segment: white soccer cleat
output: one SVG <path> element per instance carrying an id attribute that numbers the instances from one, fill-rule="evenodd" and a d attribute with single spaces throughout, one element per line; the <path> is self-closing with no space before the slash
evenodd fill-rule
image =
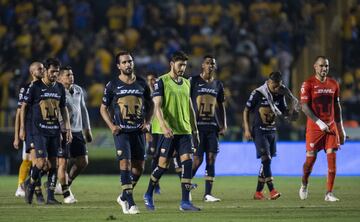
<path id="1" fill-rule="evenodd" d="M 219 202 L 222 200 L 211 195 L 208 194 L 204 196 L 204 201 L 207 202 Z"/>
<path id="2" fill-rule="evenodd" d="M 61 184 L 59 183 L 57 183 L 55 189 L 54 194 L 58 195 L 62 195 L 63 194 Z"/>
<path id="3" fill-rule="evenodd" d="M 72 204 L 77 202 L 77 201 L 73 195 L 72 194 L 71 192 L 70 196 L 69 196 L 65 198 L 64 199 L 64 203 L 67 204 Z"/>
<path id="4" fill-rule="evenodd" d="M 120 194 L 117 199 L 117 202 L 121 207 L 124 214 L 129 214 L 129 208 L 128 203 L 125 199 L 125 201 L 121 200 L 121 194 Z"/>
<path id="5" fill-rule="evenodd" d="M 21 185 L 19 185 L 15 193 L 15 196 L 18 197 L 25 197 L 25 191 Z"/>
<path id="6" fill-rule="evenodd" d="M 128 214 L 139 214 L 140 212 L 137 206 L 135 205 L 134 205 L 130 207 L 128 211 Z"/>
<path id="7" fill-rule="evenodd" d="M 308 186 L 306 186 L 302 184 L 299 190 L 299 196 L 301 200 L 304 200 L 308 198 Z"/>
<path id="8" fill-rule="evenodd" d="M 334 196 L 335 195 L 331 192 L 328 192 L 325 196 L 325 201 L 334 202 L 341 200 L 340 199 Z"/>

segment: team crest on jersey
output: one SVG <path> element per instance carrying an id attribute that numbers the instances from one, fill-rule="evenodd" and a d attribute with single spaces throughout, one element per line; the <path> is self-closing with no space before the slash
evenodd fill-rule
<path id="1" fill-rule="evenodd" d="M 117 150 L 117 155 L 120 156 L 122 155 L 122 150 Z"/>
<path id="2" fill-rule="evenodd" d="M 165 148 L 161 148 L 161 153 L 165 153 L 166 149 Z"/>

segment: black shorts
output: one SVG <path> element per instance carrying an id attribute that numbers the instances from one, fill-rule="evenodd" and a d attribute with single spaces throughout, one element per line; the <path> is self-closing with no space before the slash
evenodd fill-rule
<path id="1" fill-rule="evenodd" d="M 26 153 L 30 153 L 30 150 L 33 149 L 34 149 L 34 144 L 33 137 L 32 133 L 26 133 L 25 144 L 26 147 L 25 148 Z"/>
<path id="2" fill-rule="evenodd" d="M 145 134 L 141 132 L 133 132 L 129 133 L 118 133 L 120 134 L 114 136 L 114 139 L 116 150 L 117 159 L 120 160 L 124 159 L 133 160 L 144 160 L 145 156 Z"/>
<path id="3" fill-rule="evenodd" d="M 276 132 L 274 131 L 265 131 L 258 129 L 254 129 L 253 131 L 253 135 L 255 146 L 256 146 L 257 158 L 259 158 L 262 156 L 269 156 L 273 157 L 276 156 Z"/>
<path id="4" fill-rule="evenodd" d="M 218 132 L 214 131 L 199 131 L 200 144 L 196 147 L 195 148 L 194 156 L 203 156 L 205 152 L 206 153 L 218 153 L 219 151 L 219 141 Z"/>
<path id="5" fill-rule="evenodd" d="M 33 136 L 33 140 L 35 148 L 36 154 L 36 158 L 56 157 L 57 157 L 57 153 L 60 147 L 60 134 L 56 136 L 45 136 L 38 134 L 34 134 Z"/>
<path id="6" fill-rule="evenodd" d="M 148 143 L 147 154 L 148 155 L 153 157 L 151 158 L 155 158 L 159 157 L 159 150 L 157 144 L 158 146 L 158 142 L 160 135 L 161 134 L 151 134 L 152 138 L 152 141 Z"/>
<path id="7" fill-rule="evenodd" d="M 158 148 L 160 152 L 160 156 L 167 158 L 172 158 L 175 150 L 179 156 L 180 156 L 187 153 L 191 154 L 192 152 L 192 136 L 190 135 L 185 134 L 183 135 L 176 135 L 175 134 L 173 138 L 167 138 L 163 135 L 160 135 L 160 137 L 158 141 Z"/>
<path id="8" fill-rule="evenodd" d="M 72 136 L 73 138 L 71 143 L 70 144 L 66 144 L 66 133 L 62 133 L 62 137 L 63 139 L 61 143 L 62 145 L 58 151 L 57 157 L 67 158 L 75 158 L 80 156 L 84 156 L 88 154 L 88 149 L 87 151 L 86 143 L 83 136 L 82 132 L 72 132 Z"/>

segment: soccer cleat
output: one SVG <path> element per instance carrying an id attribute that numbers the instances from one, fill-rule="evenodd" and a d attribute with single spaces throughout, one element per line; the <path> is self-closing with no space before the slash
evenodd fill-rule
<path id="1" fill-rule="evenodd" d="M 219 202 L 222 200 L 220 199 L 215 197 L 209 194 L 208 194 L 204 196 L 204 201 L 207 202 Z"/>
<path id="2" fill-rule="evenodd" d="M 159 186 L 158 182 L 155 186 L 154 193 L 157 194 L 161 194 L 160 184 Z"/>
<path id="3" fill-rule="evenodd" d="M 130 207 L 128 211 L 128 214 L 139 214 L 140 212 L 137 206 L 135 205 L 134 205 Z"/>
<path id="4" fill-rule="evenodd" d="M 46 204 L 49 205 L 58 205 L 63 204 L 54 198 L 48 198 Z"/>
<path id="5" fill-rule="evenodd" d="M 254 196 L 253 197 L 254 200 L 265 200 L 266 199 L 262 192 L 257 192 L 259 191 L 255 192 Z"/>
<path id="6" fill-rule="evenodd" d="M 156 210 L 155 209 L 154 203 L 153 201 L 153 197 L 150 195 L 146 193 L 145 193 L 143 197 L 145 205 L 147 209 L 147 210 L 152 211 Z"/>
<path id="7" fill-rule="evenodd" d="M 15 196 L 18 197 L 25 197 L 25 193 L 24 186 L 23 184 L 20 184 L 17 189 L 15 193 Z"/>
<path id="8" fill-rule="evenodd" d="M 189 201 L 181 201 L 179 209 L 182 211 L 200 211 L 201 209 L 195 206 Z"/>
<path id="9" fill-rule="evenodd" d="M 62 195 L 63 194 L 61 184 L 59 183 L 57 183 L 55 189 L 54 194 L 57 195 Z"/>
<path id="10" fill-rule="evenodd" d="M 334 196 L 335 195 L 331 192 L 327 192 L 325 196 L 325 201 L 333 202 L 340 201 L 340 199 Z"/>
<path id="11" fill-rule="evenodd" d="M 36 198 L 38 204 L 45 204 L 45 200 L 41 190 L 35 190 L 35 194 Z"/>
<path id="12" fill-rule="evenodd" d="M 77 202 L 77 201 L 73 195 L 72 196 L 72 192 L 68 197 L 64 198 L 64 203 L 67 204 L 72 204 Z"/>
<path id="13" fill-rule="evenodd" d="M 279 198 L 281 195 L 281 193 L 280 193 L 274 189 L 270 192 L 270 198 L 271 200 L 275 200 Z"/>
<path id="14" fill-rule="evenodd" d="M 307 184 L 306 186 L 302 184 L 299 190 L 299 196 L 301 200 L 304 200 L 308 198 L 308 188 Z"/>
<path id="15" fill-rule="evenodd" d="M 117 198 L 117 202 L 121 207 L 124 214 L 129 214 L 129 209 L 128 202 L 126 200 L 122 200 L 121 197 L 121 193 Z"/>

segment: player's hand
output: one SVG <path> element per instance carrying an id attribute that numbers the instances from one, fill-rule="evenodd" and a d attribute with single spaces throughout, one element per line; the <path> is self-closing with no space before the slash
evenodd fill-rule
<path id="1" fill-rule="evenodd" d="M 67 130 L 66 133 L 66 144 L 70 144 L 72 141 L 72 134 L 71 130 Z"/>
<path id="2" fill-rule="evenodd" d="M 195 148 L 198 148 L 200 143 L 200 141 L 199 132 L 197 131 L 193 131 L 192 134 L 193 140 L 193 144 Z"/>
<path id="3" fill-rule="evenodd" d="M 173 138 L 173 133 L 172 129 L 168 128 L 170 127 L 164 126 L 162 129 L 162 130 L 164 134 L 165 138 Z"/>
<path id="4" fill-rule="evenodd" d="M 346 133 L 342 124 L 337 124 L 337 127 L 339 134 L 340 145 L 342 145 L 347 141 L 345 140 L 349 137 L 346 135 Z"/>
<path id="5" fill-rule="evenodd" d="M 321 131 L 325 132 L 330 133 L 330 130 L 328 125 L 321 120 L 319 119 L 314 123 L 316 123 L 321 130 Z"/>
<path id="6" fill-rule="evenodd" d="M 152 137 L 151 133 L 146 133 L 145 136 L 147 142 L 152 142 L 153 141 L 153 137 Z"/>
<path id="7" fill-rule="evenodd" d="M 19 134 L 19 136 L 20 140 L 25 141 L 25 137 L 26 135 L 25 130 L 24 128 L 20 129 Z"/>
<path id="8" fill-rule="evenodd" d="M 15 149 L 19 149 L 19 145 L 20 141 L 19 138 L 14 138 L 13 145 Z"/>
<path id="9" fill-rule="evenodd" d="M 117 125 L 113 125 L 111 128 L 112 134 L 114 135 L 118 135 L 120 133 L 121 129 L 121 127 Z"/>
<path id="10" fill-rule="evenodd" d="M 250 131 L 249 130 L 245 130 L 244 133 L 244 138 L 248 141 L 253 139 Z"/>
<path id="11" fill-rule="evenodd" d="M 85 129 L 84 132 L 85 137 L 85 141 L 88 143 L 92 142 L 93 138 L 92 133 L 90 129 Z"/>
<path id="12" fill-rule="evenodd" d="M 140 126 L 140 127 L 143 133 L 144 132 L 150 132 L 150 124 L 149 123 L 145 123 Z"/>
<path id="13" fill-rule="evenodd" d="M 224 136 L 226 131 L 227 131 L 227 127 L 221 127 L 219 131 L 219 134 L 222 136 Z"/>

